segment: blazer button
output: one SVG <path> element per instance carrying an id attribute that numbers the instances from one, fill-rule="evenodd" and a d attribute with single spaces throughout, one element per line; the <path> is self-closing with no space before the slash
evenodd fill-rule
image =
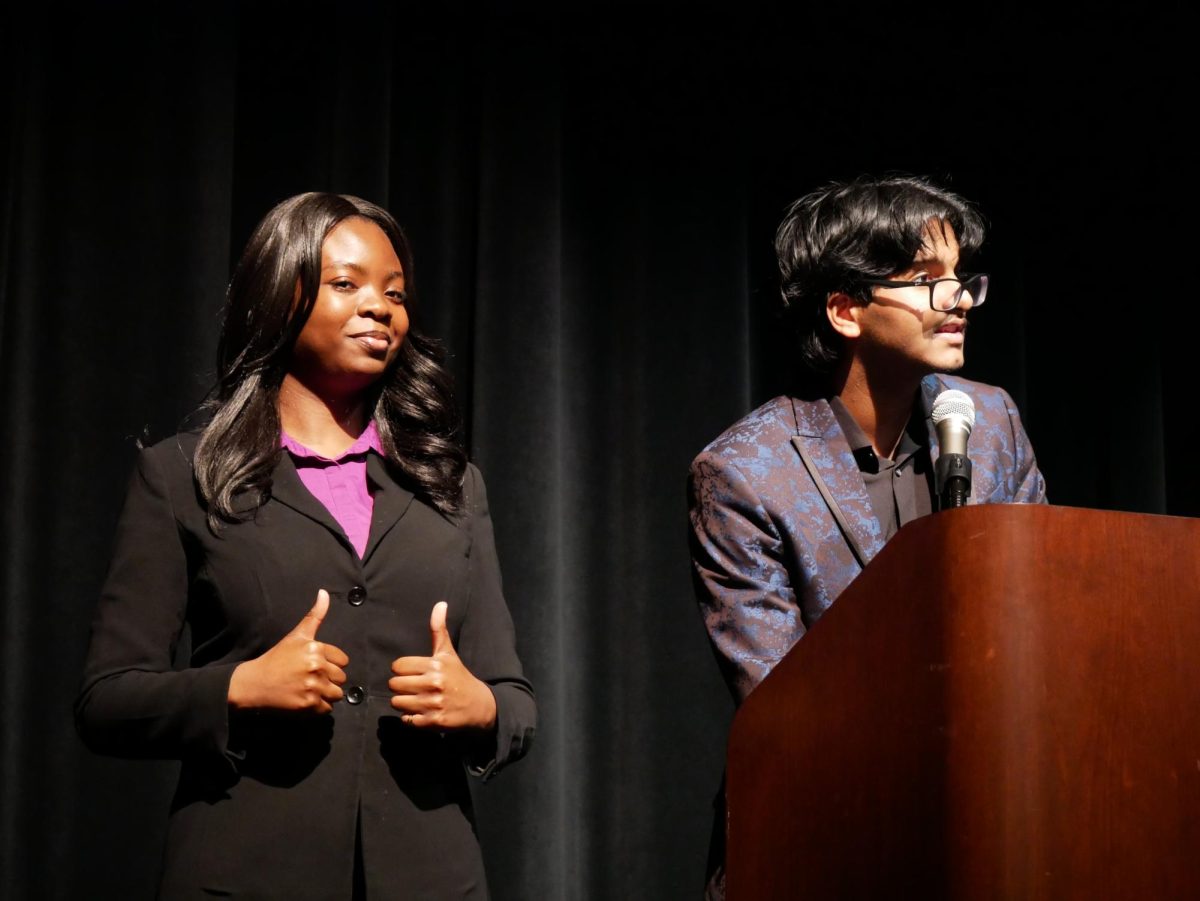
<path id="1" fill-rule="evenodd" d="M 353 606 L 361 606 L 364 602 L 367 596 L 366 588 L 355 584 L 349 591 L 347 595 L 348 602 Z"/>
<path id="2" fill-rule="evenodd" d="M 365 699 L 365 690 L 360 686 L 354 685 L 346 689 L 345 694 L 345 698 L 348 703 L 352 705 L 360 704 Z"/>

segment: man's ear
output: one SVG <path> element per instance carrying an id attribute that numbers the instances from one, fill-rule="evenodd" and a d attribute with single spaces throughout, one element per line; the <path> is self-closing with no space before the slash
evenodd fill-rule
<path id="1" fill-rule="evenodd" d="M 861 327 L 859 318 L 864 308 L 863 304 L 844 292 L 835 292 L 828 295 L 826 303 L 826 315 L 833 329 L 844 338 L 853 339 L 861 336 Z"/>

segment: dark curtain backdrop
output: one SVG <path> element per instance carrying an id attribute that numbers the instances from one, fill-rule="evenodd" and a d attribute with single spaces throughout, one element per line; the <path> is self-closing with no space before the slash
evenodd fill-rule
<path id="1" fill-rule="evenodd" d="M 478 793 L 479 825 L 496 898 L 697 898 L 731 710 L 692 599 L 685 533 L 685 472 L 692 457 L 734 419 L 786 387 L 790 356 L 776 321 L 772 231 L 788 201 L 831 178 L 895 169 L 930 174 L 978 202 L 992 226 L 983 264 L 993 275 L 993 300 L 973 317 L 966 375 L 1008 386 L 1021 407 L 1055 503 L 1175 515 L 1200 514 L 1194 459 L 1193 215 L 1190 60 L 1181 14 L 1112 21 L 949 21 L 930 8 L 909 19 L 681 3 L 456 8 L 409 2 L 319 5 L 265 3 L 51 5 L 3 19 L 3 192 L 0 196 L 0 404 L 3 408 L 0 809 L 0 895 L 6 898 L 150 898 L 174 766 L 96 758 L 79 745 L 70 720 L 92 613 L 138 436 L 168 436 L 194 407 L 210 383 L 222 295 L 235 254 L 270 204 L 305 189 L 356 193 L 389 207 L 411 233 L 423 325 L 448 343 L 471 454 L 487 476 L 510 603 L 542 720 L 532 756 Z"/>

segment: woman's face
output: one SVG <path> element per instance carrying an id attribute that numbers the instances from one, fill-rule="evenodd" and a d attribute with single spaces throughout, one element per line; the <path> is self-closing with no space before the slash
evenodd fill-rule
<path id="1" fill-rule="evenodd" d="M 297 340 L 291 358 L 289 373 L 320 394 L 339 395 L 363 390 L 382 376 L 397 355 L 409 327 L 405 302 L 405 276 L 399 259 L 386 233 L 372 221 L 356 217 L 343 220 L 327 236 L 323 244 L 319 288 L 313 309 Z"/>

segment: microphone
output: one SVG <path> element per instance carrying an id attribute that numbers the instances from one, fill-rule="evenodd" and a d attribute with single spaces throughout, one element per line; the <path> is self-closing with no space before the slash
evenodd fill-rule
<path id="1" fill-rule="evenodd" d="M 935 478 L 940 510 L 965 506 L 970 495 L 972 474 L 971 463 L 967 456 L 967 444 L 975 419 L 975 410 L 973 402 L 967 394 L 958 390 L 946 390 L 939 394 L 933 404 L 932 417 L 936 430 L 940 452 L 935 468 Z"/>

